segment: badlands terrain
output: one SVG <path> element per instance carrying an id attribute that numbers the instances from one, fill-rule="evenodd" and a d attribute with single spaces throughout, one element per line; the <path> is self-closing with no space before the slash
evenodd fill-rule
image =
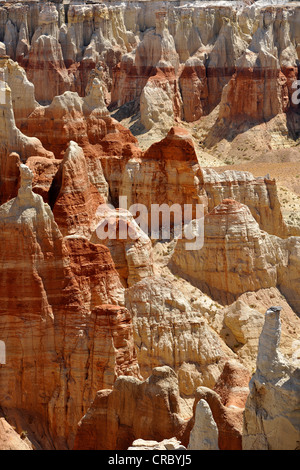
<path id="1" fill-rule="evenodd" d="M 141 449 L 226 450 L 300 450 L 300 90 L 300 6 L 299 2 L 268 1 L 116 1 L 0 1 L 0 449 L 39 450 L 137 450 Z M 182 226 L 185 207 L 192 209 L 182 237 L 176 233 L 175 215 L 170 221 L 170 234 L 163 234 L 163 218 L 158 219 L 159 238 L 151 236 L 155 215 L 152 209 L 162 204 L 179 207 Z M 140 213 L 126 210 L 143 204 L 148 230 L 142 228 Z M 201 244 L 190 250 L 191 234 L 201 234 Z M 115 237 L 100 237 L 99 232 L 115 233 Z"/>

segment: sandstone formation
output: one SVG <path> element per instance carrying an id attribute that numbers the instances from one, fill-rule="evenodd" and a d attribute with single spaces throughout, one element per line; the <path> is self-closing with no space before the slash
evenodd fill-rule
<path id="1" fill-rule="evenodd" d="M 9 414 L 11 420 L 19 421 L 18 416 L 35 415 L 34 421 L 27 420 L 26 429 L 44 448 L 69 448 L 74 440 L 74 429 L 92 397 L 99 388 L 111 387 L 116 377 L 121 374 L 139 376 L 132 335 L 132 322 L 130 313 L 122 306 L 123 290 L 107 248 L 95 245 L 78 236 L 63 238 L 49 207 L 38 194 L 33 193 L 31 188 L 33 175 L 27 166 L 21 165 L 21 183 L 18 196 L 1 206 L 1 309 L 1 338 L 5 338 L 7 353 L 7 364 L 1 370 L 1 406 L 5 414 Z M 21 307 L 22 316 L 17 315 Z"/>
<path id="2" fill-rule="evenodd" d="M 74 234 L 89 237 L 97 225 L 96 212 L 100 204 L 106 202 L 94 185 L 90 182 L 87 163 L 82 149 L 74 142 L 71 141 L 61 164 L 61 183 L 60 190 L 53 207 L 53 213 L 56 221 L 63 235 L 70 235 Z"/>
<path id="3" fill-rule="evenodd" d="M 92 143 L 104 137 L 106 133 L 107 125 L 111 125 L 112 119 L 108 118 L 107 124 L 101 119 L 107 117 L 108 111 L 103 105 L 102 94 L 96 85 L 85 98 L 80 98 L 77 92 L 66 92 L 62 95 L 56 96 L 48 106 L 41 107 L 37 107 L 29 117 L 27 124 L 27 128 L 23 130 L 28 134 L 33 134 L 38 135 L 44 146 L 53 148 L 58 158 L 66 148 L 70 140 L 73 140 L 80 144 L 91 141 Z"/>
<path id="4" fill-rule="evenodd" d="M 0 201 L 2 203 L 16 196 L 19 182 L 19 165 L 21 161 L 25 162 L 30 156 L 35 156 L 45 160 L 46 166 L 50 160 L 54 159 L 53 153 L 45 149 L 40 141 L 35 137 L 28 137 L 18 128 L 35 108 L 38 102 L 35 101 L 33 85 L 27 80 L 24 70 L 15 63 L 6 57 L 0 59 L 0 63 L 5 79 L 3 83 L 2 97 L 0 104 L 2 110 L 0 126 L 1 138 L 0 163 L 1 167 L 0 180 Z"/>
<path id="5" fill-rule="evenodd" d="M 171 436 L 192 450 L 198 449 L 207 450 L 218 449 L 241 450 L 243 419 L 244 408 L 240 406 L 225 406 L 216 392 L 206 387 L 199 387 L 196 392 L 193 409 L 180 397 L 177 376 L 169 366 L 155 367 L 151 375 L 144 382 L 130 377 L 119 377 L 116 381 L 112 390 L 102 390 L 98 392 L 91 406 L 79 423 L 74 446 L 74 450 L 128 449 L 135 450 L 139 447 L 146 448 L 163 449 L 163 444 L 170 450 L 175 448 L 167 445 Z M 154 438 L 155 434 L 159 440 L 162 435 L 167 437 L 159 444 Z M 159 412 L 160 420 L 155 419 Z"/>
<path id="6" fill-rule="evenodd" d="M 298 280 L 291 278 L 288 289 L 286 280 L 282 281 L 280 272 L 285 271 L 286 260 L 292 253 L 290 243 L 298 247 L 299 237 L 292 237 L 285 240 L 262 231 L 250 212 L 247 206 L 231 199 L 225 199 L 199 222 L 204 233 L 204 244 L 199 250 L 185 250 L 186 240 L 182 239 L 178 240 L 171 263 L 174 270 L 187 278 L 201 289 L 217 300 L 224 304 L 232 303 L 240 295 L 248 291 L 256 291 L 261 288 L 276 287 L 286 289 L 285 293 L 297 312 L 298 308 L 297 294 L 298 290 Z M 243 247 L 240 251 L 239 246 Z M 298 266 L 298 257 L 296 262 Z"/>
<path id="7" fill-rule="evenodd" d="M 137 141 L 134 136 L 114 119 L 109 116 L 104 102 L 102 89 L 98 87 L 98 82 L 95 78 L 88 94 L 82 99 L 77 92 L 67 92 L 54 98 L 50 105 L 37 107 L 31 114 L 22 128 L 27 135 L 34 135 L 38 137 L 46 148 L 51 148 L 57 158 L 62 159 L 71 139 L 84 149 L 91 180 L 107 198 L 107 184 L 103 177 L 99 157 L 116 156 L 132 156 L 138 152 Z"/>
<path id="8" fill-rule="evenodd" d="M 152 231 L 152 237 L 156 233 L 155 229 L 158 219 L 158 206 L 162 204 L 174 205 L 174 224 L 181 224 L 183 217 L 182 211 L 184 204 L 190 204 L 192 208 L 191 217 L 196 215 L 196 204 L 201 202 L 201 191 L 199 187 L 199 168 L 193 142 L 188 132 L 180 128 L 172 127 L 165 138 L 161 141 L 149 147 L 142 155 L 141 159 L 132 158 L 127 163 L 123 171 L 121 183 L 119 190 L 119 196 L 126 196 L 128 207 L 134 204 L 142 204 L 146 206 L 149 215 L 147 219 L 149 233 L 151 233 L 151 221 L 153 222 Z M 177 191 L 180 186 L 182 191 Z M 163 238 L 169 238 L 166 234 Z M 178 214 L 175 208 L 179 209 Z"/>
<path id="9" fill-rule="evenodd" d="M 61 178 L 61 167 L 62 159 L 50 159 L 45 157 L 31 156 L 26 160 L 26 164 L 30 169 L 32 171 L 33 175 L 32 187 L 34 192 L 42 196 L 43 200 L 50 205 L 53 206 L 60 188 Z M 19 180 L 19 170 L 16 178 Z M 14 183 L 14 188 L 15 188 L 18 183 Z"/>
<path id="10" fill-rule="evenodd" d="M 220 376 L 219 377 L 217 382 L 214 387 L 214 391 L 219 395 L 224 406 L 231 408 L 244 408 L 249 393 L 249 389 L 248 385 L 251 377 L 247 368 L 241 365 L 241 363 L 235 359 L 231 359 L 225 363 L 224 367 Z"/>
<path id="11" fill-rule="evenodd" d="M 213 388 L 224 366 L 224 362 L 232 353 L 214 332 L 200 311 L 190 303 L 189 298 L 172 286 L 171 282 L 158 277 L 151 277 L 140 282 L 129 288 L 125 294 L 126 307 L 133 313 L 134 334 L 138 360 L 142 374 L 145 378 L 150 375 L 152 368 L 161 366 L 165 364 L 174 369 L 178 376 L 180 392 L 187 396 L 193 396 L 197 386 L 203 385 Z"/>
<path id="12" fill-rule="evenodd" d="M 300 8 L 296 2 L 258 1 L 197 2 L 159 1 L 115 2 L 56 0 L 52 3 L 25 0 L 0 2 L 0 345 L 5 344 L 6 358 L 0 366 L 0 440 L 4 449 L 185 450 L 297 449 L 299 444 L 300 222 L 299 150 L 300 122 L 298 82 L 300 51 Z"/>
<path id="13" fill-rule="evenodd" d="M 38 105 L 38 103 L 35 98 L 35 89 L 33 84 L 29 81 L 25 71 L 18 63 L 4 56 L 0 60 L 0 64 L 2 71 L 3 77 L 11 91 L 12 105 L 16 126 L 21 129 L 23 123 Z"/>
<path id="14" fill-rule="evenodd" d="M 244 420 L 243 449 L 248 450 L 252 449 L 267 450 L 294 450 L 299 448 L 299 365 L 288 360 L 280 353 L 279 344 L 281 333 L 280 307 L 270 307 L 265 314 L 265 322 L 260 336 L 256 369 L 250 383 L 250 393 L 246 403 Z"/>
<path id="15" fill-rule="evenodd" d="M 40 106 L 34 99 L 33 86 L 26 79 L 20 88 L 18 84 L 24 77 L 24 71 L 15 63 L 5 58 L 3 64 L 4 72 L 11 87 L 11 91 L 7 84 L 3 91 L 3 99 L 1 104 L 3 108 L 2 125 L 1 178 L 1 186 L 2 202 L 16 195 L 19 175 L 18 163 L 15 154 L 13 158 L 8 157 L 12 151 L 19 154 L 21 161 L 25 162 L 30 158 L 32 168 L 35 174 L 34 190 L 43 196 L 45 201 L 54 204 L 61 186 L 61 176 L 55 161 L 51 162 L 45 159 L 53 159 L 53 152 L 57 158 L 62 159 L 72 139 L 84 149 L 89 180 L 96 188 L 106 202 L 108 195 L 108 184 L 104 177 L 99 156 L 106 156 L 121 152 L 125 155 L 131 156 L 138 152 L 133 135 L 109 116 L 104 100 L 103 89 L 98 79 L 94 78 L 90 85 L 88 94 L 82 99 L 77 93 L 67 92 L 55 98 L 49 106 Z M 25 133 L 21 132 L 16 123 Z"/>
<path id="16" fill-rule="evenodd" d="M 251 373 L 255 372 L 259 338 L 264 322 L 264 312 L 274 303 L 282 306 L 281 318 L 282 326 L 280 347 L 282 352 L 289 360 L 293 360 L 299 357 L 299 346 L 298 341 L 300 322 L 298 316 L 277 288 L 272 287 L 267 289 L 261 289 L 255 292 L 248 292 L 241 295 L 237 301 L 218 311 L 210 319 L 210 324 L 227 345 L 236 354 L 235 358 Z M 240 390 L 240 384 L 237 384 L 237 399 L 240 392 L 241 398 L 248 394 L 247 390 Z M 236 377 L 244 375 L 241 369 L 237 368 Z M 222 395 L 226 392 L 217 391 Z M 226 364 L 224 370 L 228 370 Z"/>
<path id="17" fill-rule="evenodd" d="M 157 125 L 167 130 L 173 123 L 175 118 L 181 116 L 181 100 L 176 75 L 179 65 L 179 59 L 175 47 L 175 42 L 167 27 L 167 16 L 165 11 L 157 11 L 155 14 L 155 30 L 151 29 L 145 32 L 143 38 L 134 51 L 122 58 L 119 70 L 113 83 L 112 92 L 112 103 L 116 102 L 118 106 L 122 105 L 128 101 L 136 100 L 140 104 L 141 114 L 141 122 L 148 131 Z M 131 82 L 136 75 L 139 80 Z"/>
<path id="18" fill-rule="evenodd" d="M 220 118 L 231 119 L 239 118 L 256 121 L 267 120 L 287 110 L 290 103 L 286 73 L 289 68 L 294 68 L 297 77 L 297 52 L 291 38 L 291 30 L 288 11 L 283 9 L 275 10 L 270 9 L 261 12 L 259 19 L 259 26 L 253 35 L 251 42 L 236 62 L 236 73 L 224 89 L 221 103 Z"/>
<path id="19" fill-rule="evenodd" d="M 70 4 L 67 9 L 63 4 L 30 4 L 25 1 L 23 5 L 1 6 L 2 23 L 0 38 L 3 44 L 3 51 L 26 68 L 29 80 L 35 84 L 37 100 L 41 103 L 51 102 L 55 96 L 68 91 L 75 91 L 84 96 L 93 70 L 101 64 L 104 71 L 103 80 L 108 91 L 112 105 L 119 106 L 132 102 L 134 111 L 141 105 L 141 121 L 148 129 L 158 125 L 164 127 L 166 118 L 170 125 L 178 118 L 182 117 L 189 122 L 198 120 L 221 103 L 220 116 L 239 122 L 243 119 L 268 119 L 278 113 L 283 113 L 294 106 L 291 99 L 291 76 L 297 77 L 297 63 L 299 51 L 299 40 L 293 19 L 300 12 L 294 3 L 284 6 L 268 6 L 263 3 L 256 6 L 242 5 L 231 2 L 216 5 L 213 1 L 208 5 L 199 3 L 180 6 L 172 2 L 162 4 L 137 2 L 133 5 L 102 4 L 95 2 L 91 4 Z M 242 93 L 250 83 L 250 92 Z M 146 109 L 151 113 L 146 116 Z"/>
<path id="20" fill-rule="evenodd" d="M 127 196 L 127 208 L 135 204 L 142 204 L 146 206 L 148 213 L 147 217 L 140 216 L 140 222 L 146 224 L 146 231 L 150 232 L 151 222 L 154 213 L 154 228 L 155 226 L 160 204 L 168 204 L 173 210 L 173 224 L 189 223 L 192 218 L 200 218 L 197 214 L 197 205 L 203 205 L 203 212 L 210 212 L 225 199 L 233 199 L 247 205 L 261 229 L 275 235 L 286 238 L 290 235 L 300 235 L 300 230 L 296 227 L 292 228 L 286 224 L 283 218 L 277 192 L 276 180 L 267 177 L 254 177 L 251 173 L 232 170 L 220 171 L 216 169 L 201 167 L 201 161 L 197 155 L 193 139 L 187 130 L 177 126 L 171 128 L 165 138 L 153 144 L 146 151 L 138 153 L 131 148 L 131 155 L 126 154 L 122 159 L 118 158 L 108 165 L 107 158 L 101 160 L 105 177 L 109 185 L 113 202 L 118 206 L 120 196 Z M 191 213 L 184 210 L 184 204 L 189 204 Z"/>
<path id="21" fill-rule="evenodd" d="M 238 300 L 225 309 L 224 316 L 224 323 L 228 336 L 232 335 L 232 340 L 227 339 L 227 344 L 231 343 L 231 347 L 238 351 L 239 359 L 243 361 L 243 358 L 247 358 L 248 364 L 251 365 L 251 370 L 255 366 L 258 347 L 258 340 L 263 326 L 264 318 L 262 313 L 252 306 L 252 308 L 239 298 Z"/>
<path id="22" fill-rule="evenodd" d="M 99 206 L 95 215 L 97 222 L 97 227 L 91 238 L 91 242 L 102 244 L 108 247 L 121 280 L 125 287 L 133 285 L 145 278 L 153 276 L 153 265 L 152 246 L 151 241 L 138 225 L 129 211 L 120 209 L 110 209 L 109 206 Z"/>
<path id="23" fill-rule="evenodd" d="M 179 78 L 179 83 L 182 97 L 183 107 L 183 117 L 185 121 L 190 122 L 197 121 L 207 112 L 208 102 L 208 89 L 206 71 L 203 60 L 196 58 L 189 58 L 186 62 L 183 70 Z"/>
<path id="24" fill-rule="evenodd" d="M 196 392 L 195 396 L 194 411 L 194 415 L 195 417 L 195 408 L 197 403 L 202 400 L 207 403 L 211 411 L 213 419 L 217 427 L 218 434 L 214 426 L 213 427 L 213 445 L 215 446 L 216 433 L 218 436 L 218 446 L 220 450 L 242 450 L 243 417 L 244 408 L 238 407 L 228 407 L 223 404 L 219 395 L 212 389 L 204 387 L 199 387 Z M 208 418 L 207 413 L 210 418 L 209 423 L 212 427 L 212 423 L 210 413 L 206 411 L 206 419 Z M 212 441 L 210 444 L 202 442 L 202 445 L 212 445 Z M 195 419 L 193 419 L 190 424 L 194 425 Z"/>
<path id="25" fill-rule="evenodd" d="M 283 218 L 277 192 L 277 187 L 275 179 L 272 179 L 267 175 L 263 177 L 255 177 L 250 173 L 246 171 L 227 170 L 223 171 L 217 169 L 205 168 L 202 170 L 204 183 L 204 188 L 207 195 L 207 203 L 209 212 L 222 203 L 223 199 L 233 199 L 247 206 L 250 210 L 252 215 L 259 225 L 261 229 L 269 233 L 284 238 L 290 235 L 299 235 L 299 229 L 292 229 L 285 222 Z"/>
<path id="26" fill-rule="evenodd" d="M 177 377 L 173 370 L 166 366 L 153 368 L 152 374 L 146 381 L 140 381 L 132 377 L 119 377 L 116 381 L 112 390 L 102 390 L 98 392 L 90 408 L 79 423 L 74 446 L 74 450 L 89 450 L 114 449 L 123 450 L 128 449 L 136 438 L 147 440 L 160 440 L 175 437 L 184 444 L 182 440 L 191 410 L 185 408 L 184 403 L 179 394 Z"/>
<path id="27" fill-rule="evenodd" d="M 59 15 L 55 5 L 47 4 L 43 6 L 38 18 L 38 26 L 33 35 L 28 53 L 24 58 L 23 62 L 26 68 L 28 78 L 35 86 L 36 99 L 41 103 L 52 101 L 54 97 L 63 93 L 71 88 L 72 84 L 72 78 L 65 67 L 61 44 L 59 42 L 59 32 L 58 23 Z M 44 86 L 47 82 L 48 86 Z"/>
<path id="28" fill-rule="evenodd" d="M 141 450 L 185 450 L 186 448 L 180 444 L 180 443 L 176 438 L 172 438 L 170 439 L 164 439 L 164 440 L 160 442 L 148 440 L 138 439 L 133 442 L 131 447 L 128 448 L 128 450 L 140 451 Z"/>
<path id="29" fill-rule="evenodd" d="M 189 440 L 188 450 L 219 450 L 218 445 L 218 430 L 215 422 L 212 415 L 210 408 L 208 404 L 205 400 L 201 399 L 197 403 L 195 415 L 195 423 L 191 432 Z"/>
<path id="30" fill-rule="evenodd" d="M 15 90 L 20 92 L 19 87 L 15 84 L 13 79 L 9 79 L 3 83 L 3 96 L 0 104 L 2 109 L 1 118 L 1 153 L 7 154 L 12 151 L 18 152 L 22 158 L 26 158 L 32 155 L 38 155 L 52 157 L 54 156 L 51 152 L 46 152 L 37 138 L 26 136 L 17 128 L 14 115 L 23 114 L 22 109 Z M 8 75 L 9 78 L 11 73 L 5 71 L 10 69 L 11 62 L 6 58 L 1 58 L 3 73 Z M 13 76 L 17 79 L 16 75 L 21 69 L 17 67 L 14 67 Z M 24 74 L 21 73 L 21 80 L 25 79 Z M 13 100 L 19 104 L 13 107 Z M 7 85 L 12 81 L 12 89 Z M 26 105 L 29 106 L 34 106 L 34 103 Z M 32 94 L 29 100 L 33 99 Z M 12 93 L 14 93 L 13 98 L 12 97 Z M 26 113 L 31 111 L 27 110 Z"/>
<path id="31" fill-rule="evenodd" d="M 242 444 L 243 416 L 245 405 L 249 391 L 248 384 L 250 379 L 250 375 L 247 369 L 234 359 L 230 359 L 225 364 L 222 372 L 213 388 L 201 387 L 197 388 L 195 395 L 195 399 L 193 409 L 193 417 L 190 422 L 192 429 L 190 435 L 189 448 L 208 450 L 215 450 L 219 448 L 221 450 L 242 450 Z"/>

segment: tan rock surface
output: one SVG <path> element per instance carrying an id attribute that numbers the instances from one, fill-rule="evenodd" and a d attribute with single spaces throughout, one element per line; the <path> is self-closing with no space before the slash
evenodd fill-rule
<path id="1" fill-rule="evenodd" d="M 0 339 L 7 345 L 7 363 L 0 367 L 0 404 L 6 419 L 20 435 L 25 429 L 34 448 L 72 448 L 76 434 L 76 447 L 126 449 L 137 439 L 153 440 L 164 449 L 174 439 L 187 447 L 198 400 L 206 399 L 218 428 L 220 449 L 241 449 L 242 421 L 250 374 L 255 370 L 256 354 L 261 365 L 265 355 L 274 368 L 258 367 L 248 403 L 245 445 L 250 448 L 297 447 L 297 405 L 299 345 L 300 239 L 298 188 L 299 105 L 292 98 L 298 73 L 300 35 L 297 29 L 300 11 L 297 3 L 267 6 L 262 2 L 176 4 L 138 1 L 133 4 L 97 3 L 82 4 L 2 3 L 0 7 L 0 204 Z M 204 248 L 193 251 L 167 233 L 163 240 L 151 240 L 129 216 L 135 239 L 95 240 L 95 230 L 102 219 L 96 211 L 101 202 L 112 203 L 118 221 L 111 224 L 119 233 L 128 214 L 121 210 L 119 196 L 126 196 L 128 204 L 143 203 L 149 210 L 152 204 L 192 204 L 194 219 L 196 203 L 205 205 Z M 268 328 L 267 337 L 276 336 L 276 348 L 258 340 L 263 327 L 263 315 L 270 305 L 281 305 L 282 333 Z M 278 344 L 286 359 L 277 354 Z"/>
<path id="2" fill-rule="evenodd" d="M 22 439 L 18 433 L 12 428 L 4 418 L 0 418 L 0 451 L 7 450 L 23 450 L 21 451 L 29 450 L 33 450 L 28 439 Z"/>
<path id="3" fill-rule="evenodd" d="M 298 281 L 295 277 L 299 259 L 291 253 L 297 253 L 298 245 L 298 237 L 291 237 L 284 240 L 270 235 L 260 230 L 258 225 L 252 216 L 247 206 L 230 199 L 226 199 L 212 210 L 203 220 L 204 240 L 203 247 L 197 250 L 185 250 L 186 240 L 182 239 L 178 240 L 170 265 L 176 272 L 184 276 L 215 299 L 225 304 L 232 303 L 240 295 L 248 291 L 256 291 L 262 288 L 274 287 L 278 286 L 298 312 L 297 294 L 298 290 Z M 281 274 L 289 271 L 287 257 L 292 255 L 289 281 Z"/>
<path id="4" fill-rule="evenodd" d="M 96 212 L 100 204 L 106 202 L 94 185 L 90 182 L 87 163 L 82 149 L 75 142 L 71 141 L 70 142 L 61 164 L 61 185 L 60 190 L 53 207 L 53 213 L 56 221 L 63 235 L 81 235 L 89 238 L 97 225 Z"/>
<path id="5" fill-rule="evenodd" d="M 256 369 L 250 383 L 250 393 L 246 403 L 244 420 L 243 441 L 243 449 L 278 450 L 290 450 L 299 448 L 299 361 L 288 361 L 281 353 L 279 347 L 281 332 L 280 307 L 271 307 L 266 311 L 264 325 L 260 336 Z"/>
<path id="6" fill-rule="evenodd" d="M 45 158 L 54 159 L 53 153 L 45 149 L 39 139 L 35 137 L 29 137 L 24 134 L 17 128 L 16 123 L 15 116 L 21 119 L 30 113 L 35 104 L 33 92 L 23 70 L 6 57 L 0 59 L 0 64 L 4 74 L 8 77 L 6 82 L 2 82 L 1 99 L 0 106 L 2 111 L 0 121 L 0 134 L 1 138 L 0 155 L 0 164 L 1 168 L 0 177 L 0 203 L 5 202 L 11 198 L 16 196 L 18 186 L 19 172 L 18 168 L 20 161 L 26 161 L 29 156 L 39 156 Z M 23 82 L 21 88 L 17 83 L 21 81 Z M 12 90 L 9 86 L 8 83 L 12 85 Z"/>
<path id="7" fill-rule="evenodd" d="M 184 68 L 180 76 L 179 81 L 182 96 L 183 106 L 183 117 L 185 121 L 190 122 L 196 121 L 201 118 L 202 115 L 207 112 L 208 100 L 208 94 L 206 70 L 202 60 L 192 57 L 186 61 Z"/>
<path id="8" fill-rule="evenodd" d="M 215 333 L 208 323 L 202 312 L 198 310 L 184 293 L 177 288 L 173 288 L 171 282 L 159 277 L 152 277 L 139 282 L 125 292 L 126 307 L 133 313 L 134 335 L 138 359 L 142 374 L 145 378 L 150 374 L 153 367 L 161 366 L 165 364 L 174 369 L 178 376 L 180 391 L 183 395 L 192 397 L 197 386 L 203 385 L 213 388 L 224 366 L 224 360 L 232 355 L 231 351 Z"/>
<path id="9" fill-rule="evenodd" d="M 166 439 L 160 442 L 149 440 L 138 439 L 133 442 L 131 447 L 128 448 L 128 450 L 133 450 L 137 451 L 144 450 L 185 450 L 186 448 L 180 444 L 180 443 L 176 438 L 172 438 L 170 439 Z"/>
<path id="10" fill-rule="evenodd" d="M 91 238 L 92 243 L 102 244 L 108 247 L 124 287 L 132 286 L 145 278 L 151 277 L 154 273 L 153 263 L 152 244 L 149 238 L 138 225 L 130 212 L 124 209 L 110 209 L 108 205 L 99 207 L 96 214 L 97 222 L 97 227 Z"/>
<path id="11" fill-rule="evenodd" d="M 195 422 L 190 434 L 189 442 L 188 446 L 188 450 L 219 450 L 218 443 L 218 429 L 213 417 L 208 403 L 202 399 L 198 401 L 196 406 L 195 417 Z"/>
<path id="12" fill-rule="evenodd" d="M 39 25 L 32 38 L 29 52 L 26 58 L 25 65 L 28 78 L 35 86 L 35 95 L 38 102 L 43 103 L 51 102 L 54 97 L 63 93 L 72 88 L 72 77 L 69 75 L 65 65 L 61 46 L 58 40 L 58 12 L 55 5 L 44 5 L 42 10 L 39 15 Z M 44 86 L 47 82 L 48 86 Z"/>
<path id="13" fill-rule="evenodd" d="M 175 437 L 184 444 L 182 440 L 188 420 L 191 415 L 191 410 L 186 410 L 179 393 L 177 377 L 173 370 L 166 366 L 154 368 L 152 374 L 146 381 L 140 381 L 134 378 L 119 377 L 116 381 L 112 390 L 102 390 L 98 392 L 90 408 L 79 424 L 74 446 L 74 450 L 110 450 L 114 449 L 123 450 L 127 449 L 137 438 L 147 440 L 162 440 L 168 438 Z M 156 419 L 159 414 L 160 420 Z"/>

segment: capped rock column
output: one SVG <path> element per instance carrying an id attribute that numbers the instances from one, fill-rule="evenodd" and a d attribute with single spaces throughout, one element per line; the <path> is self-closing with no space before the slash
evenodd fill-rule
<path id="1" fill-rule="evenodd" d="M 294 450 L 299 449 L 300 435 L 300 372 L 299 365 L 284 358 L 280 352 L 279 347 L 281 332 L 280 307 L 275 306 L 268 309 L 266 313 L 264 326 L 260 336 L 256 371 L 250 382 L 250 393 L 246 403 L 244 416 L 243 445 L 243 450 Z"/>

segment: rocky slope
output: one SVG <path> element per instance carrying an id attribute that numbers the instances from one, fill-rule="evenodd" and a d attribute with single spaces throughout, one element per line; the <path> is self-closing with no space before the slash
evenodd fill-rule
<path id="1" fill-rule="evenodd" d="M 300 111 L 294 89 L 300 56 L 299 5 L 295 2 L 195 2 L 183 5 L 176 1 L 120 3 L 36 2 L 0 2 L 0 339 L 6 347 L 6 364 L 0 364 L 0 440 L 4 448 L 71 449 L 185 448 L 230 450 L 297 448 L 299 437 L 298 393 L 300 312 L 300 222 L 296 215 L 300 208 L 299 170 Z M 159 209 L 173 206 L 169 227 Z M 191 246 L 197 234 L 201 243 Z"/>
<path id="2" fill-rule="evenodd" d="M 21 437 L 7 422 L 4 418 L 0 418 L 0 450 L 20 450 L 24 451 L 25 450 L 32 450 L 31 444 L 28 440 L 25 435 Z"/>

